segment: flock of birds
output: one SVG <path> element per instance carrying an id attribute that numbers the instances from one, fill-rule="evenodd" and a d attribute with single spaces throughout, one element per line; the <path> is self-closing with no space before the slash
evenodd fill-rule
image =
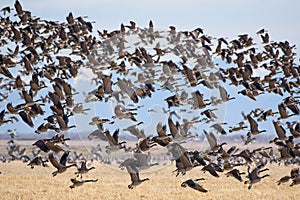
<path id="1" fill-rule="evenodd" d="M 175 166 L 176 176 L 201 167 L 201 171 L 210 173 L 214 177 L 218 178 L 220 173 L 224 173 L 251 187 L 269 174 L 259 175 L 269 169 L 265 166 L 269 163 L 300 164 L 300 143 L 295 142 L 300 136 L 300 122 L 296 120 L 300 113 L 299 109 L 300 67 L 295 62 L 295 45 L 291 45 L 288 41 L 280 42 L 271 41 L 267 30 L 263 29 L 256 32 L 262 43 L 256 44 L 254 39 L 247 34 L 238 35 L 236 39 L 230 41 L 226 38 L 214 38 L 208 35 L 200 28 L 190 31 L 177 31 L 175 26 L 170 26 L 168 31 L 155 30 L 151 20 L 147 28 L 139 28 L 132 20 L 129 25 L 121 25 L 120 29 L 112 31 L 103 30 L 94 35 L 92 22 L 87 21 L 84 16 L 76 17 L 70 12 L 65 22 L 49 21 L 32 16 L 31 12 L 23 9 L 20 2 L 16 0 L 13 8 L 9 6 L 1 9 L 0 20 L 0 87 L 1 105 L 7 105 L 0 113 L 0 126 L 13 127 L 15 123 L 25 122 L 36 134 L 53 133 L 53 137 L 41 139 L 33 142 L 32 157 L 25 153 L 26 149 L 17 144 L 14 140 L 16 130 L 9 129 L 11 139 L 8 143 L 8 153 L 0 157 L 2 161 L 23 160 L 32 168 L 39 166 L 47 166 L 48 161 L 57 169 L 51 174 L 55 176 L 72 167 L 77 168 L 76 177 L 71 179 L 70 189 L 88 182 L 97 182 L 97 179 L 83 179 L 82 175 L 95 168 L 87 165 L 88 160 L 82 155 L 69 156 L 70 152 L 64 133 L 72 130 L 77 126 L 69 123 L 74 115 L 87 114 L 90 109 L 83 107 L 92 102 L 107 105 L 112 102 L 114 115 L 109 118 L 94 116 L 86 125 L 97 126 L 96 130 L 89 134 L 88 138 L 100 140 L 108 144 L 102 152 L 100 145 L 92 150 L 93 160 L 102 159 L 104 154 L 111 157 L 119 151 L 127 155 L 126 159 L 117 161 L 119 168 L 127 170 L 132 181 L 127 187 L 131 189 L 150 179 L 140 177 L 140 171 L 161 163 L 150 161 L 155 149 L 164 149 Z M 250 113 L 243 113 L 241 121 L 228 127 L 225 122 L 218 122 L 218 106 L 237 100 L 244 96 L 254 102 L 262 95 L 273 95 L 281 98 L 276 110 L 269 108 L 254 107 Z M 257 136 L 269 131 L 260 129 L 260 123 L 272 121 L 277 136 L 270 141 L 273 146 L 254 149 L 246 148 L 241 150 L 235 146 L 226 148 L 227 143 L 219 141 L 216 135 L 228 135 L 234 132 L 240 133 L 245 146 L 251 144 Z M 167 116 L 167 120 L 156 124 L 156 133 L 147 133 L 139 127 L 143 124 L 139 111 L 143 106 L 143 102 L 152 98 L 159 92 L 164 99 L 163 114 Z M 76 78 L 89 69 L 94 75 L 90 79 L 93 90 L 80 94 L 72 85 Z M 188 142 L 195 140 L 200 133 L 199 123 L 208 128 L 202 130 L 209 144 L 209 149 L 205 151 L 184 147 Z M 295 168 L 287 175 L 278 180 L 278 185 L 291 181 L 290 187 L 300 183 L 299 168 Z M 199 182 L 204 178 L 185 180 L 180 186 L 188 186 L 201 192 L 208 192 Z M 133 147 L 119 137 L 121 131 L 132 134 L 137 141 Z M 20 93 L 20 103 L 11 102 L 5 103 L 11 96 Z M 122 130 L 118 127 L 112 130 L 121 121 L 131 125 Z M 235 96 L 230 95 L 225 88 L 233 88 L 238 90 Z M 86 95 L 80 102 L 75 103 L 76 95 Z M 238 166 L 247 166 L 247 172 L 239 171 Z M 264 70 L 265 76 L 254 75 L 259 70 Z M 43 119 L 39 126 L 34 122 Z M 222 64 L 216 64 L 213 60 L 219 60 Z M 218 95 L 212 95 L 211 91 L 217 91 Z"/>

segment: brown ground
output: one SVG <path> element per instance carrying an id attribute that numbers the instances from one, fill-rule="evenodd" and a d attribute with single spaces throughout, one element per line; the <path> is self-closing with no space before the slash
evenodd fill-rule
<path id="1" fill-rule="evenodd" d="M 220 178 L 216 178 L 202 172 L 196 168 L 189 172 L 184 176 L 175 177 L 171 172 L 175 166 L 170 165 L 157 171 L 140 174 L 141 178 L 148 177 L 150 180 L 131 190 L 126 187 L 130 182 L 130 176 L 124 171 L 116 170 L 99 163 L 91 163 L 97 168 L 84 175 L 84 179 L 100 179 L 95 183 L 87 183 L 79 187 L 72 189 L 68 187 L 71 183 L 70 178 L 75 177 L 74 173 L 76 170 L 71 168 L 63 174 L 52 177 L 51 173 L 55 169 L 51 166 L 47 168 L 39 167 L 32 169 L 22 162 L 16 161 L 10 163 L 0 164 L 1 173 L 0 176 L 0 193 L 1 199 L 187 199 L 268 199 L 298 199 L 300 194 L 299 186 L 289 187 L 289 183 L 277 186 L 276 181 L 284 175 L 288 175 L 291 168 L 296 166 L 289 166 L 289 167 L 273 165 L 267 166 L 271 169 L 269 172 L 271 176 L 254 185 L 252 189 L 248 190 L 246 185 L 237 181 L 231 177 L 227 178 L 222 173 Z M 205 177 L 205 181 L 198 182 L 210 192 L 205 194 L 195 191 L 189 188 L 180 188 L 181 182 L 189 178 Z"/>
<path id="2" fill-rule="evenodd" d="M 1 199 L 20 199 L 24 200 L 31 199 L 111 199 L 185 199 L 250 199 L 299 199 L 300 191 L 299 185 L 289 187 L 290 182 L 278 186 L 276 182 L 283 176 L 288 175 L 292 168 L 299 167 L 294 165 L 288 166 L 274 164 L 266 166 L 271 170 L 261 174 L 269 173 L 270 177 L 265 178 L 261 182 L 254 184 L 251 190 L 247 190 L 247 186 L 231 177 L 227 177 L 221 173 L 220 178 L 216 178 L 199 170 L 202 168 L 196 168 L 190 171 L 185 175 L 176 177 L 172 172 L 175 168 L 175 163 L 157 168 L 153 168 L 150 172 L 142 172 L 140 175 L 142 179 L 148 177 L 150 180 L 145 182 L 132 190 L 128 189 L 127 186 L 131 182 L 126 170 L 122 171 L 118 169 L 96 162 L 90 163 L 90 166 L 94 166 L 96 169 L 91 171 L 87 174 L 82 175 L 84 179 L 98 179 L 97 183 L 87 183 L 79 187 L 72 189 L 68 188 L 71 183 L 70 178 L 74 178 L 75 168 L 71 168 L 65 173 L 52 177 L 51 173 L 56 170 L 49 162 L 49 167 L 44 168 L 39 166 L 32 169 L 20 161 L 15 161 L 8 163 L 0 163 L 0 195 Z M 201 193 L 190 188 L 183 188 L 180 186 L 182 182 L 190 178 L 200 178 L 203 177 L 207 180 L 198 182 L 210 192 L 206 193 Z M 241 171 L 246 171 L 244 166 Z M 243 175 L 244 180 L 247 178 Z M 33 143 L 28 142 L 29 145 Z"/>

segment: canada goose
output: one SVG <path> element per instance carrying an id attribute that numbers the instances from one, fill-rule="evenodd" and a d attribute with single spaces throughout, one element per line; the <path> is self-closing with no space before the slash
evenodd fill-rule
<path id="1" fill-rule="evenodd" d="M 15 85 L 16 89 L 21 90 L 25 89 L 24 88 L 24 84 L 23 81 L 20 76 L 19 74 L 16 78 L 15 83 Z"/>
<path id="2" fill-rule="evenodd" d="M 156 127 L 156 129 L 158 136 L 155 136 L 150 139 L 154 142 L 155 142 L 160 145 L 164 147 L 168 145 L 172 140 L 172 138 L 167 135 L 166 132 L 166 125 L 162 125 L 162 124 L 163 123 L 159 122 Z"/>
<path id="3" fill-rule="evenodd" d="M 8 113 L 13 114 L 18 114 L 18 113 L 20 109 L 21 108 L 17 108 L 17 106 L 15 107 L 13 106 L 11 102 L 6 104 L 8 105 L 6 106 L 8 111 Z"/>
<path id="4" fill-rule="evenodd" d="M 44 143 L 46 147 L 50 150 L 53 150 L 51 151 L 58 153 L 56 152 L 65 151 L 62 147 L 49 140 L 44 140 Z"/>
<path id="5" fill-rule="evenodd" d="M 247 96 L 251 99 L 255 101 L 256 101 L 256 98 L 251 90 L 247 89 L 243 89 L 245 90 L 238 91 L 238 94 L 243 94 L 241 95 Z"/>
<path id="6" fill-rule="evenodd" d="M 104 130 L 103 128 L 103 124 L 106 123 L 112 124 L 115 122 L 110 122 L 110 120 L 108 119 L 101 119 L 100 117 L 96 116 L 94 117 L 93 117 L 91 122 L 89 122 L 89 125 L 97 125 L 97 127 L 98 129 L 103 131 Z"/>
<path id="7" fill-rule="evenodd" d="M 299 138 L 300 136 L 300 132 L 297 131 L 290 122 L 287 122 L 287 125 L 290 131 L 290 132 L 294 138 Z"/>
<path id="8" fill-rule="evenodd" d="M 263 132 L 266 132 L 266 130 L 263 130 L 259 131 L 258 127 L 258 123 L 252 118 L 250 114 L 248 114 L 247 117 L 248 121 L 250 124 L 250 130 L 249 134 L 254 135 L 256 135 Z"/>
<path id="9" fill-rule="evenodd" d="M 125 27 L 129 28 L 129 29 L 133 30 L 137 28 L 136 25 L 137 24 L 133 21 L 130 21 L 130 26 L 126 25 Z"/>
<path id="10" fill-rule="evenodd" d="M 113 118 L 124 119 L 131 119 L 132 121 L 136 121 L 138 120 L 134 117 L 138 114 L 136 113 L 130 112 L 137 109 L 127 109 L 123 106 L 122 105 L 118 105 L 116 106 L 115 106 L 114 110 L 115 116 L 113 116 Z"/>
<path id="11" fill-rule="evenodd" d="M 229 160 L 231 158 L 232 154 L 236 152 L 239 149 L 235 146 L 231 146 L 227 151 L 224 150 L 222 146 L 221 146 L 217 152 L 217 153 L 221 155 L 217 158 L 218 162 L 220 160 Z"/>
<path id="12" fill-rule="evenodd" d="M 289 147 L 285 145 L 279 148 L 278 149 L 278 150 L 280 154 L 280 156 L 279 161 L 285 160 L 284 161 L 289 159 L 293 157 L 295 157 L 295 155 L 292 149 Z"/>
<path id="13" fill-rule="evenodd" d="M 49 152 L 50 149 L 47 147 L 44 141 L 45 140 L 38 140 L 31 145 L 35 146 L 34 145 L 38 147 L 39 147 L 39 149 L 45 152 Z"/>
<path id="14" fill-rule="evenodd" d="M 289 110 L 293 112 L 294 115 L 296 115 L 300 113 L 300 110 L 298 106 L 299 102 L 300 101 L 298 101 L 294 98 L 298 98 L 296 97 L 290 96 L 286 98 L 283 101 L 286 106 Z"/>
<path id="15" fill-rule="evenodd" d="M 171 112 L 168 118 L 168 124 L 171 135 L 173 138 L 174 139 L 178 139 L 178 137 L 180 137 L 178 128 L 177 127 L 173 121 L 172 119 L 172 115 L 175 113 Z"/>
<path id="16" fill-rule="evenodd" d="M 158 163 L 150 163 L 149 160 L 149 154 L 146 154 L 139 151 L 135 151 L 133 155 L 137 162 L 136 163 L 136 167 L 137 165 L 138 169 L 143 170 L 147 169 L 153 166 L 158 165 Z"/>
<path id="17" fill-rule="evenodd" d="M 198 162 L 199 163 L 194 165 L 201 165 L 205 166 L 207 165 L 204 159 L 200 154 L 200 152 L 196 151 L 192 151 L 194 152 L 190 152 L 192 153 L 192 157 L 191 158 L 193 164 L 196 160 Z"/>
<path id="18" fill-rule="evenodd" d="M 178 141 L 183 141 L 190 138 L 194 138 L 196 136 L 191 135 L 188 131 L 189 127 L 193 122 L 190 122 L 185 119 L 183 119 L 183 124 L 180 124 L 177 120 L 176 125 L 176 127 L 178 131 L 178 133 L 176 137 L 177 138 L 173 138 Z M 201 120 L 196 121 L 198 122 Z"/>
<path id="19" fill-rule="evenodd" d="M 69 12 L 69 14 L 66 18 L 67 22 L 71 25 L 73 25 L 75 23 L 74 18 L 72 12 Z"/>
<path id="20" fill-rule="evenodd" d="M 273 123 L 276 133 L 278 137 L 278 139 L 282 140 L 286 140 L 287 138 L 285 129 L 280 125 L 279 124 L 278 120 L 277 122 L 273 121 Z"/>
<path id="21" fill-rule="evenodd" d="M 102 80 L 104 92 L 106 94 L 111 94 L 113 92 L 112 87 L 113 83 L 111 79 L 112 78 L 112 74 L 109 76 L 103 75 Z"/>
<path id="22" fill-rule="evenodd" d="M 21 117 L 23 121 L 31 127 L 34 127 L 34 125 L 32 121 L 31 117 L 27 112 L 22 110 L 23 111 L 21 111 L 18 113 L 20 117 Z"/>
<path id="23" fill-rule="evenodd" d="M 57 175 L 58 173 L 62 173 L 66 171 L 67 169 L 71 167 L 76 166 L 76 164 L 75 163 L 67 166 L 66 165 L 67 158 L 69 154 L 69 151 L 65 151 L 60 160 L 60 162 L 59 162 L 54 158 L 53 153 L 49 153 L 49 159 L 51 163 L 57 170 L 52 173 L 53 177 Z"/>
<path id="24" fill-rule="evenodd" d="M 201 171 L 206 172 L 207 171 L 213 176 L 219 178 L 219 176 L 217 172 L 216 173 L 216 169 L 215 169 L 213 164 L 211 163 L 207 165 L 202 168 Z"/>
<path id="25" fill-rule="evenodd" d="M 17 135 L 17 130 L 15 129 L 11 130 L 13 129 L 8 129 L 7 131 L 9 134 L 11 139 L 14 139 Z"/>
<path id="26" fill-rule="evenodd" d="M 134 103 L 138 103 L 139 101 L 138 95 L 138 91 L 131 87 L 127 87 L 126 86 L 125 91 L 129 97 Z"/>
<path id="27" fill-rule="evenodd" d="M 135 136 L 139 139 L 144 138 L 146 138 L 146 136 L 143 130 L 139 130 L 138 127 L 140 125 L 144 123 L 142 122 L 137 123 L 139 124 L 133 125 L 132 125 L 122 130 L 130 132 L 131 134 Z"/>
<path id="28" fill-rule="evenodd" d="M 210 151 L 215 152 L 217 152 L 221 146 L 222 147 L 224 145 L 228 144 L 227 143 L 217 144 L 217 140 L 214 134 L 210 132 L 211 133 L 208 133 L 204 130 L 203 130 L 208 142 L 210 147 Z"/>
<path id="29" fill-rule="evenodd" d="M 154 31 L 154 27 L 153 22 L 151 19 L 149 22 L 148 28 L 149 26 L 148 31 L 148 32 L 152 33 Z"/>
<path id="30" fill-rule="evenodd" d="M 126 167 L 127 171 L 129 174 L 131 178 L 131 184 L 129 185 L 128 186 L 129 189 L 133 189 L 135 187 L 139 185 L 145 181 L 149 180 L 149 178 L 141 179 L 140 180 L 139 171 L 136 165 L 135 160 L 131 159 L 127 159 L 121 163 L 119 167 L 122 168 L 122 167 Z"/>
<path id="31" fill-rule="evenodd" d="M 219 85 L 219 91 L 222 101 L 225 102 L 235 99 L 235 97 L 230 97 L 225 88 Z"/>
<path id="32" fill-rule="evenodd" d="M 176 170 L 172 171 L 175 172 L 177 172 L 176 177 L 181 173 L 183 175 L 185 175 L 187 171 L 189 171 L 195 167 L 197 166 L 195 165 L 194 165 L 192 161 L 190 156 L 185 151 L 180 155 L 178 156 L 180 157 L 174 157 L 174 154 L 173 157 L 175 158 L 176 164 Z"/>
<path id="33" fill-rule="evenodd" d="M 271 158 L 271 157 L 270 153 L 265 150 L 271 149 L 270 152 L 272 151 L 272 147 L 267 147 L 269 148 L 264 148 L 260 150 L 262 151 L 258 151 L 259 154 L 266 158 L 272 159 Z"/>
<path id="34" fill-rule="evenodd" d="M 53 130 L 58 131 L 58 130 L 55 125 L 52 124 L 48 122 L 48 123 L 45 124 L 45 123 L 40 124 L 36 130 L 35 129 L 35 133 L 39 134 L 45 132 L 46 132 L 50 129 Z"/>
<path id="35" fill-rule="evenodd" d="M 259 116 L 258 121 L 266 121 L 268 116 L 274 116 L 274 115 L 279 113 L 277 112 L 273 112 L 272 109 L 270 109 L 262 113 L 260 117 Z"/>
<path id="36" fill-rule="evenodd" d="M 242 135 L 241 134 L 241 138 L 244 143 L 244 145 L 247 145 L 253 142 L 255 142 L 256 138 L 255 137 L 251 137 L 251 134 L 247 134 L 247 138 L 246 138 Z"/>
<path id="37" fill-rule="evenodd" d="M 295 131 L 300 132 L 300 122 L 298 122 L 300 121 L 296 122 L 295 128 L 294 126 Z"/>
<path id="38" fill-rule="evenodd" d="M 4 124 L 9 122 L 13 123 L 13 119 L 14 119 L 18 119 L 13 116 L 7 119 L 5 119 L 5 109 L 3 109 L 0 113 L 0 126 Z M 17 121 L 19 120 L 15 120 Z"/>
<path id="39" fill-rule="evenodd" d="M 82 178 L 82 174 L 86 173 L 91 170 L 96 168 L 94 167 L 92 167 L 88 168 L 85 161 L 82 161 L 81 164 L 80 168 L 77 168 L 78 171 L 74 173 L 78 175 L 76 176 Z"/>
<path id="40" fill-rule="evenodd" d="M 216 123 L 210 126 L 211 127 L 212 127 L 216 130 L 223 135 L 226 135 L 227 133 L 221 125 L 226 124 L 228 123 Z"/>
<path id="41" fill-rule="evenodd" d="M 204 180 L 205 180 L 204 178 L 201 178 L 197 179 L 189 179 L 181 183 L 181 187 L 185 187 L 187 186 L 191 187 L 191 188 L 204 193 L 208 192 L 207 190 L 202 187 L 202 186 L 197 183 L 197 181 Z"/>
<path id="42" fill-rule="evenodd" d="M 191 86 L 194 87 L 197 85 L 197 80 L 195 75 L 193 71 L 194 70 L 189 69 L 186 65 L 183 65 L 184 72 Z"/>
<path id="43" fill-rule="evenodd" d="M 0 11 L 1 12 L 3 12 L 3 15 L 6 15 L 6 13 L 10 13 L 12 9 L 13 11 L 14 9 L 9 6 L 5 6 L 7 7 L 3 7 Z"/>
<path id="44" fill-rule="evenodd" d="M 278 120 L 283 119 L 289 118 L 290 117 L 294 115 L 295 114 L 291 114 L 289 115 L 286 109 L 286 107 L 283 103 L 279 103 L 281 104 L 278 104 L 278 111 L 280 115 L 280 118 L 279 116 Z"/>
<path id="45" fill-rule="evenodd" d="M 245 174 L 245 172 L 241 172 L 237 169 L 234 169 L 230 171 L 225 174 L 227 177 L 232 176 L 236 179 L 240 181 L 241 182 L 242 182 L 242 178 L 241 175 L 244 174 Z"/>
<path id="46" fill-rule="evenodd" d="M 66 141 L 70 140 L 70 138 L 65 138 L 65 135 L 64 134 L 58 135 L 60 134 L 56 134 L 50 139 L 46 139 L 54 143 L 60 143 L 65 145 L 68 146 L 66 143 Z"/>
<path id="47" fill-rule="evenodd" d="M 111 124 L 115 122 L 111 122 L 110 123 L 108 119 L 100 119 L 100 117 L 96 117 L 98 116 L 92 118 L 92 122 L 89 123 L 89 125 L 97 125 L 97 128 L 99 128 L 93 131 L 93 132 L 88 135 L 88 139 L 99 138 L 100 140 L 107 141 L 107 139 L 104 132 L 105 131 L 104 128 L 104 123 L 108 122 Z"/>
<path id="48" fill-rule="evenodd" d="M 277 185 L 281 185 L 280 184 L 288 182 L 291 178 L 290 176 L 285 176 L 281 178 L 277 181 Z"/>
<path id="49" fill-rule="evenodd" d="M 243 130 L 247 128 L 246 124 L 243 122 L 239 122 L 238 125 L 234 126 L 230 126 L 229 129 L 230 127 L 229 132 L 231 133 L 237 131 Z"/>
<path id="50" fill-rule="evenodd" d="M 63 106 L 61 102 L 60 101 L 58 102 L 54 105 L 50 106 L 50 109 L 54 112 L 52 113 L 56 113 L 52 115 L 57 119 L 58 118 L 56 118 L 55 114 L 57 115 L 61 116 L 59 117 L 67 116 L 66 114 L 65 116 L 65 111 Z M 67 118 L 63 118 L 65 122 L 66 121 L 67 123 Z M 58 122 L 57 120 L 55 121 Z"/>
<path id="51" fill-rule="evenodd" d="M 116 151 L 121 149 L 126 147 L 123 145 L 121 145 L 127 142 L 125 141 L 119 142 L 119 129 L 116 129 L 113 134 L 113 136 L 111 135 L 109 130 L 107 130 L 104 132 L 109 144 L 109 146 L 106 146 L 106 151 L 107 153 L 111 153 L 112 151 Z"/>
<path id="52" fill-rule="evenodd" d="M 75 125 L 69 126 L 68 125 L 68 116 L 65 115 L 63 116 L 56 114 L 54 115 L 56 119 L 59 126 L 59 129 L 56 130 L 61 131 L 66 131 L 72 128 L 73 128 L 77 127 Z"/>
<path id="53" fill-rule="evenodd" d="M 18 0 L 16 0 L 14 6 L 18 16 L 21 16 L 23 14 L 23 10 L 22 6 Z"/>
<path id="54" fill-rule="evenodd" d="M 27 166 L 31 166 L 31 170 L 32 168 L 33 170 L 34 166 L 38 166 L 42 165 L 44 167 L 48 166 L 44 163 L 48 162 L 48 160 L 46 160 L 44 161 L 41 156 L 36 156 L 38 157 L 33 158 L 28 164 Z"/>
<path id="55" fill-rule="evenodd" d="M 91 110 L 90 108 L 86 108 L 86 109 L 83 108 L 83 104 L 81 103 L 77 103 L 79 104 L 76 104 L 73 108 L 71 112 L 73 114 L 81 114 L 79 113 L 87 115 L 89 113 L 85 112 Z"/>
<path id="56" fill-rule="evenodd" d="M 190 120 L 184 118 L 182 119 L 183 125 L 182 123 L 182 128 L 186 134 L 187 134 L 190 128 L 198 129 L 197 128 L 197 127 L 193 125 L 200 122 L 202 122 L 202 119 L 198 119 L 201 117 L 199 116 L 197 116 Z"/>
<path id="57" fill-rule="evenodd" d="M 292 178 L 292 183 L 289 185 L 292 186 L 300 184 L 300 176 L 299 176 Z"/>
<path id="58" fill-rule="evenodd" d="M 237 154 L 234 154 L 233 157 L 241 157 L 245 159 L 245 161 L 251 163 L 252 161 L 252 156 L 251 152 L 247 149 L 244 150 Z"/>
<path id="59" fill-rule="evenodd" d="M 290 172 L 290 177 L 293 178 L 294 178 L 300 175 L 300 173 L 299 168 L 293 168 Z"/>
<path id="60" fill-rule="evenodd" d="M 157 146 L 157 144 L 156 143 L 152 143 L 149 138 L 140 138 L 138 142 L 137 147 L 140 151 L 145 152 L 145 151 L 149 151 L 150 149 L 151 148 L 155 146 Z"/>
<path id="61" fill-rule="evenodd" d="M 45 85 L 41 85 L 39 80 L 36 78 L 34 79 L 33 77 L 33 80 L 30 80 L 29 84 L 32 91 L 37 92 L 42 89 L 48 87 Z M 33 76 L 34 78 L 34 75 Z"/>
<path id="62" fill-rule="evenodd" d="M 267 30 L 263 28 L 261 29 L 255 33 L 259 35 L 264 33 L 268 31 Z"/>
<path id="63" fill-rule="evenodd" d="M 259 174 L 260 173 L 264 171 L 270 170 L 268 168 L 262 169 L 257 168 L 257 167 L 252 170 L 251 169 L 250 164 L 248 167 L 248 176 L 249 180 L 245 181 L 244 184 L 249 184 L 248 187 L 248 189 L 251 189 L 253 184 L 260 182 L 261 180 L 262 179 L 271 175 L 268 174 L 264 175 L 260 177 Z"/>
<path id="64" fill-rule="evenodd" d="M 212 112 L 218 109 L 208 109 L 203 111 L 199 114 L 204 115 L 208 118 L 212 120 L 214 119 L 212 118 L 216 119 L 219 118 Z"/>
<path id="65" fill-rule="evenodd" d="M 265 44 L 269 43 L 269 34 L 267 33 L 264 34 L 266 35 L 260 34 L 260 35 L 263 42 L 263 44 Z"/>
<path id="66" fill-rule="evenodd" d="M 165 99 L 164 99 L 167 103 L 168 104 L 168 108 L 173 107 L 173 106 L 176 107 L 180 106 L 180 100 L 177 94 L 175 95 L 173 95 Z"/>
<path id="67" fill-rule="evenodd" d="M 98 138 L 103 141 L 108 141 L 106 136 L 104 130 L 97 129 L 95 130 L 88 135 L 88 139 L 91 140 L 95 138 Z"/>
<path id="68" fill-rule="evenodd" d="M 175 143 L 171 143 L 167 146 L 168 152 L 168 154 L 172 153 L 172 159 L 176 161 L 176 170 L 172 171 L 175 172 L 177 172 L 176 177 L 181 173 L 183 175 L 185 175 L 187 171 L 191 170 L 192 169 L 197 166 L 192 162 L 192 156 L 187 152 L 185 148 L 178 143 L 174 142 Z"/>
<path id="69" fill-rule="evenodd" d="M 83 185 L 84 183 L 91 182 L 96 182 L 99 180 L 97 179 L 90 179 L 84 180 L 70 179 L 73 184 L 69 186 L 71 189 L 72 189 L 79 186 Z"/>
<path id="70" fill-rule="evenodd" d="M 162 122 L 159 122 L 156 127 L 156 129 L 158 136 L 163 137 L 165 137 L 167 135 L 166 132 L 166 125 L 163 125 Z"/>

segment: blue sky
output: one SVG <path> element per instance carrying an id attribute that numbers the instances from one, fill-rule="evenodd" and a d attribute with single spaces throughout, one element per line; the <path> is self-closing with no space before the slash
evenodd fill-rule
<path id="1" fill-rule="evenodd" d="M 166 28 L 170 25 L 174 25 L 180 29 L 192 30 L 193 28 L 202 27 L 207 34 L 217 37 L 227 37 L 232 38 L 239 34 L 244 33 L 253 34 L 261 28 L 266 28 L 271 34 L 271 39 L 278 40 L 288 40 L 294 43 L 300 43 L 300 38 L 298 34 L 300 30 L 300 25 L 296 22 L 300 17 L 299 9 L 300 5 L 300 1 L 290 0 L 263 0 L 265 1 L 257 0 L 200 0 L 196 1 L 192 0 L 153 0 L 149 1 L 129 0 L 126 1 L 120 0 L 52 0 L 22 0 L 20 1 L 24 8 L 32 11 L 33 15 L 39 16 L 43 18 L 64 21 L 69 12 L 72 11 L 74 16 L 85 15 L 89 16 L 90 20 L 96 21 L 95 27 L 100 30 L 105 29 L 117 29 L 121 23 L 127 23 L 131 20 L 136 21 L 139 26 L 143 27 L 147 26 L 150 19 L 152 19 L 155 26 L 162 28 Z M 0 6 L 13 5 L 14 0 L 1 0 Z"/>
<path id="2" fill-rule="evenodd" d="M 195 28 L 200 27 L 204 29 L 205 34 L 215 37 L 225 37 L 229 39 L 234 39 L 237 35 L 247 33 L 253 37 L 256 37 L 255 33 L 260 29 L 264 28 L 268 30 L 272 41 L 287 40 L 292 44 L 300 45 L 300 39 L 299 35 L 300 29 L 300 24 L 295 20 L 300 19 L 300 2 L 291 0 L 279 0 L 275 1 L 267 0 L 263 1 L 255 0 L 229 0 L 225 1 L 221 0 L 201 0 L 197 1 L 187 0 L 183 1 L 175 0 L 160 1 L 158 0 L 146 1 L 130 0 L 126 1 L 108 0 L 103 1 L 95 0 L 64 0 L 29 0 L 31 1 L 20 0 L 24 10 L 31 10 L 33 16 L 41 17 L 43 19 L 66 21 L 66 17 L 71 10 L 74 16 L 88 16 L 90 21 L 95 21 L 94 27 L 95 31 L 106 29 L 111 30 L 118 29 L 121 23 L 128 24 L 130 20 L 135 21 L 138 26 L 144 27 L 148 26 L 149 20 L 153 20 L 154 26 L 163 29 L 167 29 L 170 25 L 174 25 L 180 30 L 192 30 Z M 257 98 L 260 100 L 257 107 L 262 106 L 268 106 L 268 98 L 275 98 L 271 95 Z M 13 0 L 0 0 L 0 8 L 9 5 L 13 6 Z M 245 99 L 245 104 L 252 104 L 251 100 Z M 6 130 L 8 126 L 0 127 L 1 132 Z M 276 109 L 277 103 L 268 108 Z M 83 119 L 79 117 L 79 119 L 74 118 L 77 123 Z M 227 107 L 234 103 L 229 101 Z M 19 127 L 29 130 L 26 126 Z M 226 110 L 227 113 L 232 111 Z M 295 51 L 299 52 L 299 48 Z M 5 104 L 0 107 L 5 107 Z"/>

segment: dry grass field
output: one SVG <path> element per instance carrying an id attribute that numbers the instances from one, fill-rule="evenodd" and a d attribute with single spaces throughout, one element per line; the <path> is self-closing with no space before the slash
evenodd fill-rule
<path id="1" fill-rule="evenodd" d="M 39 166 L 32 169 L 25 164 L 19 161 L 0 164 L 0 193 L 1 199 L 20 199 L 24 200 L 31 199 L 107 199 L 183 199 L 259 199 L 299 199 L 300 189 L 298 185 L 291 187 L 286 183 L 277 187 L 276 181 L 284 175 L 288 175 L 290 170 L 295 166 L 279 166 L 276 164 L 268 165 L 270 177 L 265 178 L 261 182 L 254 185 L 251 190 L 247 190 L 247 186 L 231 177 L 227 178 L 224 174 L 220 174 L 220 178 L 216 178 L 206 173 L 201 172 L 199 168 L 195 168 L 183 176 L 176 177 L 171 171 L 176 167 L 172 164 L 158 170 L 150 170 L 153 172 L 145 172 L 140 174 L 141 178 L 147 177 L 151 180 L 145 182 L 132 190 L 128 189 L 127 186 L 130 182 L 130 178 L 126 171 L 117 170 L 98 162 L 91 163 L 96 169 L 91 171 L 87 174 L 84 174 L 84 179 L 98 179 L 97 183 L 87 183 L 79 187 L 72 189 L 68 188 L 71 183 L 70 178 L 74 177 L 75 168 L 71 168 L 65 173 L 52 177 L 51 173 L 56 169 L 52 166 L 44 168 Z M 199 178 L 203 176 L 206 180 L 198 182 L 210 192 L 205 193 L 201 193 L 189 188 L 181 188 L 180 183 L 190 178 Z"/>

